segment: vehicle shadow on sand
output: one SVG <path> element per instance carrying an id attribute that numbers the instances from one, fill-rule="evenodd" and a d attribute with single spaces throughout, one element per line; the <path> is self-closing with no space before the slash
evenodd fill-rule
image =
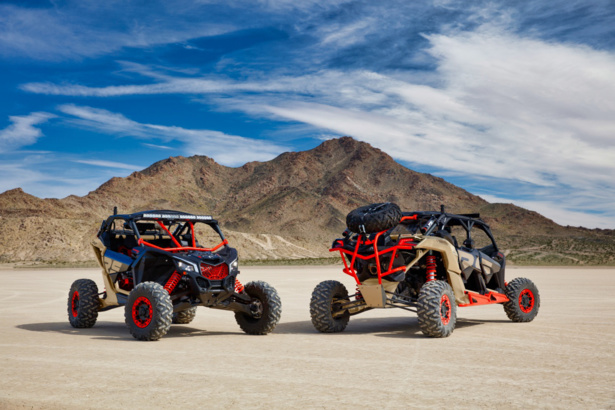
<path id="1" fill-rule="evenodd" d="M 121 323 L 114 322 L 98 321 L 93 328 L 73 328 L 68 322 L 53 322 L 24 324 L 15 326 L 20 329 L 37 332 L 48 332 L 64 334 L 86 336 L 94 339 L 111 340 L 134 340 L 127 326 Z M 168 333 L 162 338 L 206 336 L 215 336 L 236 334 L 244 334 L 239 330 L 236 332 L 230 332 L 208 331 L 184 325 L 172 325 Z"/>
<path id="2" fill-rule="evenodd" d="M 405 318 L 397 317 L 389 318 L 351 318 L 347 327 L 343 332 L 337 333 L 333 333 L 338 335 L 349 334 L 355 335 L 360 334 L 372 334 L 379 337 L 400 338 L 423 338 L 425 337 L 421 331 L 416 317 Z M 273 333 L 288 334 L 315 334 L 319 333 L 313 326 L 310 320 L 305 321 L 285 322 L 279 323 Z M 508 321 L 502 320 L 478 320 L 458 318 L 455 330 L 491 323 L 503 323 Z"/>

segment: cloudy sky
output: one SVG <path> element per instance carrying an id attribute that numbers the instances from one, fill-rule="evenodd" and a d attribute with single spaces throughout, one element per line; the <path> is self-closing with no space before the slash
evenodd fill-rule
<path id="1" fill-rule="evenodd" d="M 283 152 L 310 149 L 329 138 L 348 135 L 382 149 L 408 168 L 437 175 L 492 202 L 510 202 L 540 212 L 563 225 L 615 228 L 615 2 L 608 0 L 448 1 L 261 0 L 141 1 L 57 0 L 3 1 L 0 9 L 0 192 L 17 187 L 39 197 L 64 197 L 71 194 L 85 195 L 113 176 L 126 176 L 168 156 L 204 154 L 227 166 L 239 166 L 249 161 L 266 161 Z"/>

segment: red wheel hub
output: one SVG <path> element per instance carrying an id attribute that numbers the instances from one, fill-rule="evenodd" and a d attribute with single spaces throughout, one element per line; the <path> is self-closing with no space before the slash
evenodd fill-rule
<path id="1" fill-rule="evenodd" d="M 79 302 L 79 295 L 78 291 L 75 291 L 72 296 L 71 303 L 71 312 L 73 317 L 77 317 L 78 316 Z"/>
<path id="2" fill-rule="evenodd" d="M 533 293 L 530 289 L 525 289 L 520 293 L 518 303 L 519 301 L 519 306 L 522 312 L 527 313 L 531 312 L 533 309 L 535 303 L 535 299 Z"/>
<path id="3" fill-rule="evenodd" d="M 135 302 L 132 307 L 132 317 L 135 324 L 140 328 L 144 328 L 148 326 L 151 322 L 153 314 L 153 308 L 151 303 L 149 299 L 143 296 L 138 298 Z"/>
<path id="4" fill-rule="evenodd" d="M 451 312 L 452 312 L 450 299 L 447 294 L 443 295 L 442 296 L 440 303 L 440 312 L 441 320 L 443 325 L 448 325 L 451 319 Z"/>

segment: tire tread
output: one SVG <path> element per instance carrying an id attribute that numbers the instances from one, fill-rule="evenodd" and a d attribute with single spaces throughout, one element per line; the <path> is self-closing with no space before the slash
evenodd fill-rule
<path id="1" fill-rule="evenodd" d="M 349 230 L 356 233 L 367 233 L 367 234 L 380 232 L 391 228 L 399 224 L 402 217 L 402 212 L 398 205 L 394 203 L 378 203 L 357 208 L 349 213 L 346 219 L 346 223 Z M 381 208 L 373 212 L 369 210 L 380 206 Z"/>
<path id="2" fill-rule="evenodd" d="M 504 310 L 509 319 L 515 322 L 530 322 L 537 316 L 540 305 L 540 296 L 537 288 L 531 280 L 526 278 L 514 278 L 506 287 L 505 292 L 510 301 L 503 303 Z M 531 312 L 527 313 L 523 312 L 519 306 L 518 299 L 521 292 L 527 288 L 531 290 L 535 298 L 534 307 Z"/>
<path id="3" fill-rule="evenodd" d="M 417 307 L 419 326 L 422 332 L 427 336 L 436 338 L 447 337 L 453 332 L 456 322 L 456 303 L 452 289 L 448 283 L 440 280 L 425 283 L 420 289 Z M 446 325 L 443 324 L 440 316 L 440 302 L 443 294 L 447 294 L 451 303 L 451 315 L 450 322 Z"/>
<path id="4" fill-rule="evenodd" d="M 334 280 L 329 280 L 322 282 L 316 286 L 312 294 L 310 305 L 310 314 L 312 323 L 316 330 L 323 333 L 332 333 L 344 331 L 349 321 L 349 314 L 346 310 L 346 314 L 336 318 L 332 317 L 332 306 L 334 298 L 343 299 L 348 299 L 348 294 L 347 290 L 343 284 Z"/>
<path id="5" fill-rule="evenodd" d="M 155 282 L 141 282 L 131 291 L 125 306 L 125 321 L 130 330 L 130 332 L 137 340 L 148 341 L 156 341 L 163 337 L 168 331 L 171 325 L 173 313 L 173 306 L 168 292 L 159 284 Z M 151 303 L 154 311 L 151 323 L 145 328 L 140 328 L 135 325 L 132 318 L 132 307 L 134 303 L 139 296 L 144 296 L 148 297 Z"/>
<path id="6" fill-rule="evenodd" d="M 192 307 L 190 308 L 179 312 L 173 313 L 172 322 L 174 324 L 188 324 L 192 322 L 196 315 L 196 311 L 197 309 L 196 307 Z"/>
<path id="7" fill-rule="evenodd" d="M 98 311 L 100 304 L 98 294 L 98 289 L 96 283 L 90 279 L 78 279 L 73 283 L 69 292 L 68 303 L 68 315 L 70 324 L 76 328 L 89 328 L 93 327 L 97 320 L 98 315 Z M 72 297 L 75 290 L 79 293 L 79 302 L 78 317 L 72 317 Z"/>
<path id="8" fill-rule="evenodd" d="M 277 292 L 271 285 L 263 281 L 253 281 L 247 283 L 244 287 L 244 292 L 251 296 L 255 296 L 259 298 L 263 304 L 263 314 L 261 318 L 255 320 L 242 312 L 236 312 L 235 317 L 236 321 L 239 326 L 245 333 L 253 335 L 265 335 L 273 331 L 281 317 L 282 306 L 281 301 Z"/>

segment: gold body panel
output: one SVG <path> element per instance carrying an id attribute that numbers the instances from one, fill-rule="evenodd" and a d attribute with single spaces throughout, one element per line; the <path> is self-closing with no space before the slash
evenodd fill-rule
<path id="1" fill-rule="evenodd" d="M 115 273 L 117 268 L 122 268 L 114 265 L 119 263 L 104 257 L 106 246 L 97 238 L 91 242 L 97 261 L 102 269 L 102 274 L 104 285 L 106 292 L 106 297 L 103 299 L 99 299 L 100 305 L 100 310 L 108 307 L 119 306 L 116 294 L 117 293 L 128 295 L 130 293 L 115 287 L 109 273 Z"/>
<path id="2" fill-rule="evenodd" d="M 457 304 L 465 304 L 469 303 L 469 296 L 465 293 L 466 289 L 461 276 L 461 271 L 455 247 L 449 242 L 442 238 L 432 236 L 414 235 L 403 235 L 398 235 L 396 239 L 407 238 L 412 237 L 420 241 L 415 247 L 416 253 L 416 257 L 406 266 L 406 272 L 420 260 L 424 256 L 430 251 L 437 252 L 441 255 L 447 273 L 448 284 L 452 287 Z"/>

